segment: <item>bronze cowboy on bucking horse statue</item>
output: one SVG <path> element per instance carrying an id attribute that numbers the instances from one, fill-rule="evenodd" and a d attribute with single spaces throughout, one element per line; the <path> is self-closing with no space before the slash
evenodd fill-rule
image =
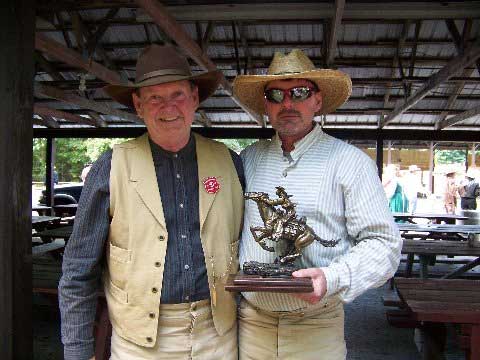
<path id="1" fill-rule="evenodd" d="M 277 258 L 281 265 L 291 263 L 296 259 L 301 256 L 301 250 L 309 245 L 315 240 L 319 241 L 322 246 L 329 247 L 334 247 L 340 240 L 325 240 L 316 235 L 312 228 L 306 224 L 306 217 L 298 218 L 295 210 L 296 204 L 290 200 L 291 195 L 288 195 L 283 187 L 277 185 L 276 192 L 278 199 L 270 199 L 268 194 L 263 192 L 248 192 L 244 194 L 245 199 L 249 199 L 256 202 L 264 227 L 260 226 L 254 226 L 250 227 L 251 232 L 256 242 L 264 249 L 271 252 L 275 251 L 274 247 L 267 246 L 266 239 L 276 242 L 283 240 L 287 243 L 286 251 Z"/>

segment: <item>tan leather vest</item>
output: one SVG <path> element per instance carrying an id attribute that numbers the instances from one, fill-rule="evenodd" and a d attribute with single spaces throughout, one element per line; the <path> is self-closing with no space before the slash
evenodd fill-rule
<path id="1" fill-rule="evenodd" d="M 113 152 L 110 177 L 110 210 L 111 222 L 106 254 L 106 265 L 104 275 L 104 286 L 111 322 L 117 333 L 124 338 L 140 346 L 151 347 L 155 345 L 165 257 L 168 241 L 168 235 L 150 147 L 147 134 L 138 138 L 115 146 Z M 243 194 L 236 170 L 228 150 L 223 144 L 195 135 L 199 178 L 199 199 L 200 233 L 205 258 L 210 291 L 213 317 L 217 332 L 222 335 L 234 325 L 236 320 L 236 304 L 232 294 L 224 290 L 224 284 L 229 273 L 236 273 L 238 269 L 238 243 L 243 215 Z M 215 177 L 221 186 L 215 194 L 207 192 L 203 182 L 207 177 Z"/>

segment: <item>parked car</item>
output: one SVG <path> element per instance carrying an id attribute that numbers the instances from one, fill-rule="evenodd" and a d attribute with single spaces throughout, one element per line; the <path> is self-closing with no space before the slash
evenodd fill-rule
<path id="1" fill-rule="evenodd" d="M 55 185 L 54 189 L 54 206 L 59 205 L 77 204 L 79 200 L 83 187 L 83 183 L 72 183 L 68 184 Z M 46 190 L 42 190 L 42 195 L 39 200 L 40 204 L 46 204 Z"/>

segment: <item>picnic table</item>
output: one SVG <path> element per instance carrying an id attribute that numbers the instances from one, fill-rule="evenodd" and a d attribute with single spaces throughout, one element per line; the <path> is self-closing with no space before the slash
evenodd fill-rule
<path id="1" fill-rule="evenodd" d="M 455 214 L 446 214 L 424 213 L 414 213 L 394 212 L 392 214 L 395 220 L 402 220 L 411 223 L 415 224 L 416 222 L 412 219 L 427 219 L 434 223 L 439 223 L 443 222 L 447 224 L 455 224 L 456 220 L 466 220 L 469 218 L 467 217 Z"/>
<path id="2" fill-rule="evenodd" d="M 420 264 L 420 277 L 426 279 L 429 275 L 429 265 L 434 265 L 437 255 L 458 256 L 472 256 L 477 258 L 469 262 L 457 269 L 443 276 L 442 278 L 449 279 L 458 277 L 476 266 L 480 265 L 480 247 L 470 247 L 467 241 L 455 241 L 433 240 L 417 240 L 405 239 L 403 242 L 402 253 L 407 255 L 407 264 L 405 276 L 411 278 L 414 256 L 416 253 L 419 258 Z"/>
<path id="3" fill-rule="evenodd" d="M 36 211 L 40 216 L 44 216 L 50 213 L 51 209 L 52 209 L 51 207 L 39 204 L 32 206 L 32 211 Z"/>
<path id="4" fill-rule="evenodd" d="M 462 333 L 459 337 L 459 342 L 466 354 L 466 359 L 480 359 L 480 281 L 475 280 L 443 279 L 418 279 L 395 278 L 397 292 L 404 306 L 404 315 L 412 321 L 421 331 L 423 338 L 423 359 L 444 359 L 443 355 L 446 333 L 444 323 L 460 324 Z"/>
<path id="5" fill-rule="evenodd" d="M 78 204 L 66 204 L 62 205 L 55 205 L 54 207 L 54 211 L 56 216 L 64 217 L 68 217 L 75 216 L 78 206 Z"/>
<path id="6" fill-rule="evenodd" d="M 49 226 L 59 225 L 61 218 L 56 216 L 32 216 L 32 228 L 37 231 L 37 232 L 45 229 Z"/>
<path id="7" fill-rule="evenodd" d="M 471 238 L 476 234 L 480 234 L 480 225 L 464 225 L 442 224 L 423 224 L 401 223 L 397 224 L 399 230 L 402 234 L 403 239 L 404 238 L 433 239 L 456 240 L 467 240 L 470 236 Z"/>

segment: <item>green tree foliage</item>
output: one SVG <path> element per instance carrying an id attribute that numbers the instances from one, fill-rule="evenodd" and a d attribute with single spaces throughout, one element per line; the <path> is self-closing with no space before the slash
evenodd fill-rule
<path id="1" fill-rule="evenodd" d="M 57 138 L 55 142 L 56 147 L 55 160 L 55 168 L 59 176 L 59 182 L 79 182 L 81 172 L 86 165 L 94 162 L 104 152 L 112 148 L 114 144 L 125 141 L 125 139 L 89 139 L 67 138 Z M 32 174 L 34 182 L 44 182 L 45 178 L 46 139 L 34 139 L 33 144 L 33 167 Z M 229 148 L 238 153 L 246 147 L 256 141 L 256 139 L 220 139 L 218 140 L 226 144 Z"/>
<path id="2" fill-rule="evenodd" d="M 448 164 L 461 163 L 465 163 L 466 158 L 466 154 L 465 151 L 461 150 L 439 150 L 435 152 L 435 162 L 438 164 Z"/>
<path id="3" fill-rule="evenodd" d="M 237 153 L 239 153 L 245 148 L 249 145 L 257 141 L 257 139 L 215 139 L 223 143 L 229 148 Z"/>
<path id="4" fill-rule="evenodd" d="M 81 181 L 80 176 L 81 172 L 86 165 L 92 163 L 104 152 L 112 148 L 114 144 L 125 141 L 125 139 L 88 139 L 66 138 L 58 138 L 55 142 L 56 147 L 55 158 L 55 168 L 59 176 L 59 182 L 76 182 Z M 45 178 L 46 139 L 34 139 L 33 146 L 33 168 L 32 173 L 33 177 L 33 181 L 43 182 Z"/>

